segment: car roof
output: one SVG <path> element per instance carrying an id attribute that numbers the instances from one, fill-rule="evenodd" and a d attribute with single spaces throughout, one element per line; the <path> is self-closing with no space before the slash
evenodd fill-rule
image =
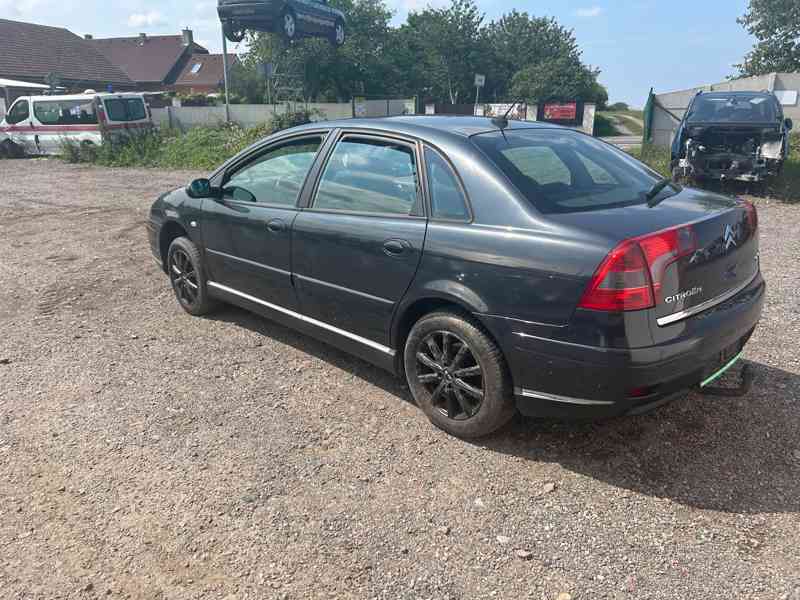
<path id="1" fill-rule="evenodd" d="M 410 135 L 421 138 L 445 136 L 464 139 L 478 134 L 499 131 L 499 127 L 490 118 L 484 117 L 435 115 L 431 116 L 420 115 L 374 118 L 356 118 L 327 121 L 301 126 L 296 130 L 319 128 L 321 124 L 326 127 L 350 129 L 350 128 L 371 129 L 379 131 Z M 561 128 L 557 125 L 530 121 L 521 121 L 509 120 L 507 130 Z"/>
<path id="2" fill-rule="evenodd" d="M 734 96 L 774 96 L 773 92 L 767 91 L 718 91 L 702 92 L 698 95 L 703 96 L 727 97 Z"/>
<path id="3" fill-rule="evenodd" d="M 104 98 L 127 97 L 138 97 L 142 94 L 134 92 L 126 92 L 114 93 L 102 92 L 104 93 L 76 94 L 50 95 L 27 96 L 23 97 L 33 101 L 64 101 L 85 100 L 90 101 L 97 97 Z"/>

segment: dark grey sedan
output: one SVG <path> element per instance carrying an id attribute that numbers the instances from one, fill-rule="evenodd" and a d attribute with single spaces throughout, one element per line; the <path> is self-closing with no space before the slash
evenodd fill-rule
<path id="1" fill-rule="evenodd" d="M 218 12 L 225 36 L 231 41 L 238 42 L 243 40 L 248 30 L 281 33 L 290 41 L 303 37 L 325 37 L 337 46 L 343 45 L 346 40 L 346 18 L 343 12 L 329 5 L 328 0 L 218 0 Z"/>
<path id="2" fill-rule="evenodd" d="M 151 208 L 149 234 L 153 253 L 168 275 L 179 303 L 191 315 L 205 314 L 219 301 L 236 304 L 317 337 L 406 378 L 415 399 L 434 424 L 457 436 L 476 437 L 496 431 L 518 411 L 531 416 L 602 417 L 645 412 L 696 386 L 709 386 L 737 362 L 760 317 L 766 288 L 759 269 L 756 210 L 750 203 L 675 185 L 626 154 L 587 135 L 555 126 L 462 117 L 402 117 L 324 122 L 283 131 L 243 151 L 210 176 L 160 197 Z"/>

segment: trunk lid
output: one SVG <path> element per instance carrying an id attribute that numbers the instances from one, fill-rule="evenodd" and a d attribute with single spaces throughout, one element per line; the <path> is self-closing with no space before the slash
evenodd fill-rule
<path id="1" fill-rule="evenodd" d="M 612 247 L 626 240 L 638 238 L 683 225 L 690 225 L 694 240 L 693 249 L 674 261 L 654 267 L 662 270 L 661 276 L 654 274 L 654 279 L 660 279 L 661 285 L 656 291 L 654 312 L 660 326 L 668 325 L 709 307 L 733 295 L 747 285 L 758 272 L 758 236 L 746 203 L 716 194 L 685 188 L 682 192 L 666 199 L 652 208 L 645 204 L 586 212 L 547 215 L 562 224 L 590 231 L 608 238 Z"/>

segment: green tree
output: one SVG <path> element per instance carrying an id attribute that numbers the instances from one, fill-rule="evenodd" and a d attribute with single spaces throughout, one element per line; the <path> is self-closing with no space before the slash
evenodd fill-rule
<path id="1" fill-rule="evenodd" d="M 411 74 L 409 80 L 427 95 L 440 99 L 445 99 L 454 104 L 468 100 L 473 92 L 474 75 L 481 68 L 487 47 L 483 24 L 484 16 L 479 11 L 473 0 L 451 0 L 450 6 L 445 8 L 427 8 L 418 12 L 410 12 L 407 21 L 396 33 L 397 71 Z"/>
<path id="2" fill-rule="evenodd" d="M 743 64 L 737 65 L 743 76 L 760 75 L 772 72 L 791 72 L 800 70 L 800 2 L 796 0 L 750 0 L 747 13 L 737 21 L 758 40 L 751 52 L 747 54 Z"/>
<path id="3" fill-rule="evenodd" d="M 600 104 L 604 104 L 608 100 L 607 92 L 597 81 L 598 72 L 590 69 L 573 57 L 563 56 L 542 61 L 527 67 L 517 72 L 512 79 L 512 93 L 514 97 L 537 103 L 548 101 L 553 101 L 579 99 Z"/>
<path id="4" fill-rule="evenodd" d="M 560 26 L 554 18 L 534 17 L 525 12 L 513 10 L 488 26 L 487 31 L 491 53 L 491 68 L 488 79 L 490 96 L 498 100 L 508 100 L 512 93 L 511 86 L 514 75 L 520 71 L 558 58 L 569 58 L 572 62 L 580 63 L 581 55 L 577 42 L 572 31 Z"/>

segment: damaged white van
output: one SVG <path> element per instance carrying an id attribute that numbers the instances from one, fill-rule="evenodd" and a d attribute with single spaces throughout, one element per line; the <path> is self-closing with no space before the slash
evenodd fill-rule
<path id="1" fill-rule="evenodd" d="M 128 135 L 152 128 L 153 124 L 150 110 L 143 95 L 136 93 L 98 94 L 90 90 L 80 95 L 44 96 L 28 96 L 17 98 L 0 123 L 0 144 L 12 144 L 29 155 L 51 155 L 60 153 L 65 142 L 100 145 L 105 136 Z"/>

